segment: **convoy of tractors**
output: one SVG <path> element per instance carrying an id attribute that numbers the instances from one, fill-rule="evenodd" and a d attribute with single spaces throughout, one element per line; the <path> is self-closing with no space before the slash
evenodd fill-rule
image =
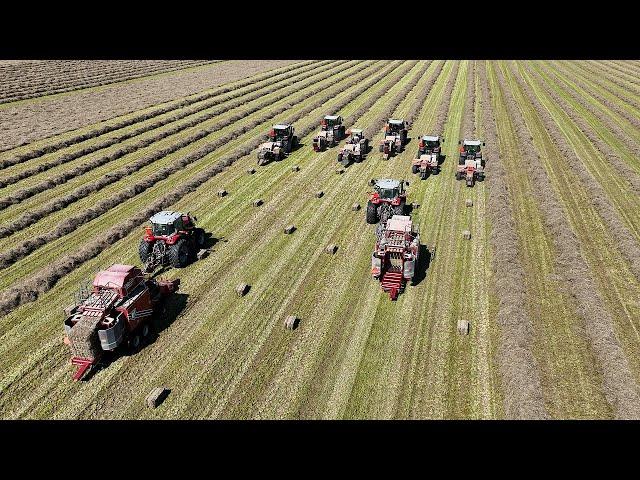
<path id="1" fill-rule="evenodd" d="M 151 217 L 138 246 L 142 267 L 115 264 L 97 274 L 89 287 L 82 288 L 76 295 L 73 304 L 65 308 L 64 341 L 71 349 L 73 355 L 71 363 L 78 367 L 73 380 L 80 380 L 102 359 L 105 353 L 120 350 L 137 351 L 148 338 L 155 319 L 165 312 L 165 300 L 178 290 L 180 279 L 170 281 L 153 278 L 151 274 L 159 268 L 183 268 L 207 255 L 207 232 L 196 226 L 197 218 L 189 213 L 162 210 Z M 405 188 L 410 182 L 394 179 L 372 179 L 365 215 L 366 223 L 375 225 L 375 244 L 371 259 L 371 274 L 394 301 L 404 290 L 407 283 L 417 281 L 422 246 L 433 259 L 433 253 L 420 243 L 419 227 L 412 221 Z M 338 150 L 337 161 L 344 166 L 361 162 L 368 156 L 370 144 L 362 129 L 352 128 L 346 130 L 341 115 L 327 115 L 322 119 L 320 132 L 313 137 L 312 147 L 315 152 L 321 152 L 338 145 L 343 140 L 347 140 Z M 268 141 L 259 145 L 257 155 L 259 166 L 282 160 L 300 145 L 292 124 L 275 124 L 268 134 Z M 473 187 L 476 181 L 484 180 L 485 159 L 480 151 L 485 142 L 473 139 L 459 140 L 460 154 L 455 176 L 457 180 L 465 179 L 467 187 Z M 423 180 L 439 172 L 444 158 L 441 147 L 445 139 L 437 135 L 420 136 L 416 158 L 412 160 L 411 171 Z M 379 151 L 386 160 L 402 152 L 408 141 L 409 121 L 389 119 L 384 127 L 384 136 L 379 145 Z"/>

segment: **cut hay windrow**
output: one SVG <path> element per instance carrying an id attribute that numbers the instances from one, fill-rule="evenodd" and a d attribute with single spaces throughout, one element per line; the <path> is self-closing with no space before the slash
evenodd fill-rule
<path id="1" fill-rule="evenodd" d="M 431 76 L 418 95 L 410 108 L 409 112 L 406 116 L 406 120 L 412 125 L 417 118 L 422 108 L 435 83 L 439 77 L 445 64 L 442 60 L 431 75 Z M 429 66 L 432 62 L 428 62 Z"/>
<path id="2" fill-rule="evenodd" d="M 617 418 L 640 418 L 640 393 L 623 350 L 617 339 L 612 318 L 607 310 L 586 262 L 581 254 L 581 245 L 571 226 L 556 192 L 553 187 L 542 162 L 514 95 L 503 75 L 501 69 L 497 68 L 498 81 L 503 92 L 507 92 L 505 104 L 513 122 L 523 157 L 523 162 L 535 187 L 533 191 L 546 226 L 553 235 L 553 241 L 556 252 L 557 271 L 576 302 L 578 315 L 584 320 L 586 333 L 602 371 L 605 397 L 613 408 Z"/>
<path id="3" fill-rule="evenodd" d="M 5 96 L 0 98 L 0 104 L 8 103 L 20 100 L 24 100 L 41 96 L 74 91 L 88 88 L 92 88 L 135 79 L 161 73 L 167 73 L 188 68 L 218 62 L 202 62 L 191 65 L 181 65 L 167 68 L 163 67 L 152 68 L 131 74 L 121 73 L 116 73 L 113 77 L 100 79 L 84 83 L 81 79 L 79 84 L 66 84 L 57 88 L 52 88 L 45 86 L 34 85 L 33 88 L 27 88 L 10 92 L 3 92 Z"/>
<path id="4" fill-rule="evenodd" d="M 465 98 L 465 107 L 461 129 L 462 137 L 465 138 L 476 138 L 475 111 L 476 96 L 475 93 L 475 72 L 476 66 L 475 61 L 470 61 L 467 73 L 467 78 L 471 79 L 467 83 L 467 88 Z"/>
<path id="5" fill-rule="evenodd" d="M 632 73 L 610 62 L 603 63 L 599 62 L 595 63 L 589 62 L 591 66 L 595 68 L 595 70 L 602 74 L 608 79 L 622 89 L 633 91 L 636 95 L 640 95 L 640 78 L 637 72 Z"/>
<path id="6" fill-rule="evenodd" d="M 526 308 L 527 298 L 526 276 L 520 257 L 519 242 L 515 226 L 513 201 L 510 196 L 506 181 L 506 174 L 499 152 L 495 113 L 492 107 L 485 62 L 480 62 L 479 68 L 481 93 L 480 98 L 480 109 L 482 113 L 487 156 L 491 159 L 491 181 L 487 183 L 488 195 L 487 210 L 491 224 L 490 241 L 493 247 L 491 256 L 495 282 L 493 283 L 498 302 L 496 319 L 500 329 L 500 341 L 497 358 L 501 375 L 504 398 L 504 409 L 506 417 L 512 419 L 544 419 L 549 417 L 545 407 L 538 365 L 533 353 L 533 343 L 534 339 L 533 322 Z"/>
<path id="7" fill-rule="evenodd" d="M 263 82 L 269 82 L 280 76 L 285 76 L 290 73 L 296 71 L 293 75 L 306 72 L 313 69 L 321 67 L 332 62 L 312 62 L 310 66 L 308 63 L 296 63 L 292 65 L 270 71 L 265 74 L 256 75 L 242 81 L 236 82 L 199 93 L 181 99 L 163 103 L 156 107 L 146 108 L 144 112 L 131 117 L 131 113 L 107 120 L 91 130 L 71 137 L 53 141 L 53 143 L 35 148 L 26 152 L 17 154 L 9 159 L 0 161 L 0 169 L 36 158 L 93 138 L 148 120 L 166 113 L 180 110 L 191 105 Z M 25 145 L 24 143 L 7 150 L 13 150 Z M 238 92 L 237 96 L 245 94 Z M 59 136 L 54 134 L 51 138 Z"/>
<path id="8" fill-rule="evenodd" d="M 103 188 L 120 180 L 150 164 L 175 152 L 252 114 L 289 96 L 291 92 L 285 92 L 264 103 L 239 112 L 223 121 L 195 132 L 187 137 L 165 148 L 148 154 L 118 170 L 109 173 L 95 181 L 84 185 L 65 196 L 57 197 L 44 205 L 25 214 L 6 225 L 0 226 L 0 238 L 5 238 L 33 224 L 51 213 L 58 211 L 79 200 L 85 198 L 88 194 L 97 192 Z M 53 178 L 51 181 L 46 181 L 34 186 L 31 190 L 38 188 L 38 193 L 45 191 L 58 185 Z M 231 133 L 222 140 L 228 141 L 256 126 L 252 124 Z M 134 146 L 130 146 L 112 153 L 113 159 L 121 157 L 133 150 Z M 17 193 L 10 197 L 0 200 L 0 210 L 9 206 L 8 202 L 20 198 Z M 286 105 L 293 106 L 303 101 L 307 98 L 304 94 L 291 101 Z M 339 80 L 349 74 L 349 68 L 341 75 L 333 75 L 335 79 Z M 97 166 L 90 162 L 76 168 L 83 169 L 87 165 Z M 157 174 L 156 178 L 162 179 L 167 177 Z M 225 145 L 217 140 L 216 145 Z M 318 82 L 312 81 L 307 87 Z M 333 76 L 329 73 L 327 77 Z M 315 93 L 319 93 L 316 88 Z"/>
<path id="9" fill-rule="evenodd" d="M 561 157 L 566 163 L 566 168 L 573 170 L 584 188 L 589 191 L 589 195 L 598 213 L 616 239 L 618 247 L 637 279 L 640 280 L 640 245 L 627 226 L 621 221 L 619 212 L 612 204 L 603 187 L 585 168 L 580 168 L 582 161 L 570 144 L 560 128 L 549 112 L 541 103 L 529 84 L 522 79 L 511 62 L 509 66 L 513 77 L 524 92 L 537 112 L 545 127 L 554 140 L 561 153 Z"/>
<path id="10" fill-rule="evenodd" d="M 51 289 L 59 280 L 79 266 L 127 235 L 156 212 L 172 204 L 243 157 L 249 155 L 265 138 L 261 135 L 237 148 L 234 152 L 226 156 L 214 165 L 210 166 L 170 193 L 162 197 L 135 216 L 120 224 L 113 227 L 97 239 L 84 246 L 77 252 L 68 255 L 14 286 L 0 293 L 0 318 L 23 304 L 37 300 L 39 295 Z M 389 68 L 385 68 L 378 74 L 360 85 L 358 89 L 344 99 L 337 108 L 342 108 L 363 92 L 367 90 L 399 66 L 399 64 L 392 64 Z M 309 105 L 290 120 L 292 122 L 302 118 L 312 111 L 322 106 L 334 96 L 334 91 L 319 88 L 318 91 L 326 90 L 326 95 Z M 316 119 L 299 131 L 301 137 L 311 132 L 317 125 L 320 119 Z M 367 75 L 366 71 L 364 76 L 356 76 L 348 82 L 348 86 L 357 85 Z M 194 154 L 211 147 L 206 146 Z M 343 90 L 347 86 L 341 86 Z"/>
<path id="11" fill-rule="evenodd" d="M 96 218 L 125 200 L 133 197 L 160 181 L 207 155 L 241 135 L 251 130 L 265 121 L 321 92 L 326 86 L 319 86 L 314 82 L 316 88 L 299 96 L 278 108 L 275 112 L 270 112 L 242 127 L 177 160 L 171 165 L 155 172 L 146 179 L 115 194 L 111 197 L 100 202 L 95 207 L 62 222 L 52 231 L 26 241 L 19 246 L 0 255 L 0 269 L 5 268 L 42 246 L 69 233 L 88 221 Z M 170 146 L 142 157 L 138 160 L 89 184 L 84 185 L 65 197 L 58 197 L 37 210 L 29 212 L 18 219 L 0 228 L 0 239 L 23 229 L 49 214 L 60 210 L 92 193 L 96 192 L 109 185 L 158 160 L 218 131 L 222 128 L 244 118 L 248 115 L 264 109 L 264 104 L 237 113 L 229 118 L 195 133 Z M 337 81 L 349 76 L 349 70 L 332 77 Z M 285 93 L 267 103 L 271 104 L 287 97 L 289 93 Z M 355 80 L 364 78 L 369 72 L 364 70 Z"/>
<path id="12" fill-rule="evenodd" d="M 640 119 L 622 107 L 621 107 L 619 102 L 613 101 L 597 91 L 598 90 L 591 85 L 600 86 L 591 79 L 587 82 L 582 75 L 581 75 L 573 69 L 567 67 L 567 63 L 562 63 L 560 68 L 558 70 L 563 74 L 568 76 L 571 80 L 574 83 L 587 92 L 601 104 L 605 106 L 610 111 L 625 119 L 629 123 L 638 131 L 640 130 Z M 617 97 L 617 95 L 610 92 L 606 92 Z"/>
<path id="13" fill-rule="evenodd" d="M 608 92 L 624 101 L 626 103 L 638 109 L 640 105 L 638 101 L 638 95 L 640 95 L 640 88 L 636 84 L 621 79 L 612 74 L 610 70 L 588 63 L 572 62 L 573 66 L 577 67 L 581 72 L 585 72 L 589 79 Z"/>
<path id="14" fill-rule="evenodd" d="M 592 103 L 585 99 L 583 95 L 571 86 L 566 84 L 566 80 L 562 79 L 559 75 L 556 70 L 550 69 L 545 65 L 541 63 L 536 63 L 542 72 L 551 78 L 557 86 L 558 86 L 574 100 L 578 102 L 581 106 L 587 110 L 613 135 L 623 144 L 630 154 L 635 154 L 639 144 L 631 138 L 628 133 L 623 130 L 618 123 L 611 119 L 603 116 L 601 111 Z"/>
<path id="15" fill-rule="evenodd" d="M 95 168 L 115 160 L 192 127 L 267 95 L 279 91 L 301 82 L 297 89 L 303 89 L 335 75 L 332 68 L 328 73 L 321 69 L 324 74 L 307 81 L 308 77 L 314 77 L 321 72 L 314 72 L 297 79 L 292 79 L 284 83 L 225 104 L 213 110 L 197 116 L 147 138 L 142 139 L 135 143 L 125 145 L 117 151 L 106 154 L 82 164 L 69 171 L 61 173 L 33 186 L 20 190 L 0 200 L 0 210 L 45 190 L 52 188 Z M 112 139 L 108 139 L 75 152 L 61 155 L 53 160 L 19 172 L 0 181 L 0 187 L 4 187 L 23 179 L 62 164 L 69 162 L 98 150 L 108 147 L 153 129 L 172 123 L 177 119 L 170 117 L 154 124 L 154 127 L 145 126 Z M 284 98 L 293 92 L 285 91 L 264 104 L 269 105 Z"/>

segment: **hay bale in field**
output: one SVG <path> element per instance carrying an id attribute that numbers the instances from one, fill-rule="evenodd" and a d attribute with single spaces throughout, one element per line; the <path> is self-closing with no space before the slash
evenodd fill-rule
<path id="1" fill-rule="evenodd" d="M 263 204 L 263 200 L 261 199 L 257 199 L 252 202 L 252 203 L 254 207 L 258 207 Z"/>
<path id="2" fill-rule="evenodd" d="M 210 251 L 207 249 L 200 249 L 197 253 L 197 259 L 200 260 L 207 257 L 209 255 Z"/>
<path id="3" fill-rule="evenodd" d="M 468 230 L 466 230 L 462 232 L 463 238 L 468 240 L 471 239 L 471 232 Z"/>
<path id="4" fill-rule="evenodd" d="M 336 168 L 336 173 L 338 174 L 342 174 L 346 171 L 342 168 L 338 168 L 337 170 Z"/>
<path id="5" fill-rule="evenodd" d="M 473 205 L 473 200 L 471 199 L 467 199 L 465 203 L 466 207 L 472 207 Z"/>
<path id="6" fill-rule="evenodd" d="M 332 255 L 335 254 L 338 248 L 338 246 L 334 244 L 330 244 L 325 248 L 325 252 Z"/>
<path id="7" fill-rule="evenodd" d="M 290 226 L 285 227 L 284 232 L 285 234 L 289 234 L 293 233 L 296 229 L 297 228 L 293 225 L 288 225 Z"/>
<path id="8" fill-rule="evenodd" d="M 292 172 L 296 172 L 300 170 L 300 167 L 297 165 L 293 165 L 295 166 L 292 166 L 291 170 Z"/>
<path id="9" fill-rule="evenodd" d="M 411 203 L 412 209 L 418 209 L 420 206 L 420 204 L 416 202 Z"/>
<path id="10" fill-rule="evenodd" d="M 316 195 L 315 193 L 316 198 L 321 198 L 324 194 L 324 192 L 322 191 L 318 191 L 317 193 L 316 191 Z"/>
<path id="11" fill-rule="evenodd" d="M 88 316 L 82 315 L 78 322 L 73 326 L 69 332 L 68 337 L 71 343 L 71 348 L 74 356 L 93 359 L 98 357 L 102 350 L 98 334 L 98 325 L 101 318 L 98 316 Z"/>
<path id="12" fill-rule="evenodd" d="M 359 211 L 361 207 L 359 203 L 354 203 L 352 207 L 352 211 Z"/>
<path id="13" fill-rule="evenodd" d="M 222 189 L 218 191 L 217 194 L 219 197 L 223 197 L 227 195 L 229 193 L 226 190 Z"/>
<path id="14" fill-rule="evenodd" d="M 243 283 L 239 283 L 241 284 L 238 284 L 235 290 L 237 295 L 241 297 L 247 294 L 250 288 L 249 284 Z"/>
<path id="15" fill-rule="evenodd" d="M 255 173 L 257 171 L 253 168 L 251 168 L 247 170 L 247 173 L 251 175 Z"/>
<path id="16" fill-rule="evenodd" d="M 284 325 L 286 329 L 293 330 L 298 326 L 299 320 L 296 316 L 290 315 L 285 318 Z"/>
<path id="17" fill-rule="evenodd" d="M 156 387 L 149 393 L 145 399 L 148 408 L 157 408 L 166 398 L 170 392 L 169 388 L 163 387 Z"/>
<path id="18" fill-rule="evenodd" d="M 458 333 L 462 335 L 468 335 L 470 328 L 470 326 L 469 321 L 465 320 L 459 320 L 457 326 Z"/>

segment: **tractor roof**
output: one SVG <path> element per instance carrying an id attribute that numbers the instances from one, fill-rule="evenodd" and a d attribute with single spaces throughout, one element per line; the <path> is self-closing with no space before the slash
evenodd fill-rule
<path id="1" fill-rule="evenodd" d="M 389 119 L 388 123 L 393 124 L 404 124 L 404 122 L 403 120 Z"/>
<path id="2" fill-rule="evenodd" d="M 275 129 L 288 129 L 290 126 L 290 124 L 277 124 L 272 127 Z"/>
<path id="3" fill-rule="evenodd" d="M 336 115 L 326 115 L 323 119 L 330 120 L 334 121 L 339 119 L 340 117 Z"/>
<path id="4" fill-rule="evenodd" d="M 381 188 L 388 189 L 398 188 L 400 184 L 401 183 L 397 180 L 391 179 L 379 179 L 376 181 L 376 185 Z"/>
<path id="5" fill-rule="evenodd" d="M 430 136 L 426 135 L 421 138 L 425 141 L 439 141 L 440 136 Z"/>
<path id="6" fill-rule="evenodd" d="M 463 144 L 466 145 L 475 146 L 479 146 L 481 145 L 481 141 L 477 140 L 470 140 L 464 139 L 464 140 Z"/>
<path id="7" fill-rule="evenodd" d="M 153 215 L 150 219 L 151 222 L 157 224 L 165 225 L 173 223 L 177 219 L 183 215 L 179 212 L 169 211 L 162 211 Z"/>
<path id="8" fill-rule="evenodd" d="M 351 130 L 350 128 L 351 134 L 354 134 L 358 135 L 362 133 L 364 131 L 361 129 L 352 128 Z"/>
<path id="9" fill-rule="evenodd" d="M 412 229 L 412 222 L 410 216 L 397 215 L 393 215 L 393 217 L 387 221 L 386 229 L 388 230 L 404 232 L 410 232 Z"/>

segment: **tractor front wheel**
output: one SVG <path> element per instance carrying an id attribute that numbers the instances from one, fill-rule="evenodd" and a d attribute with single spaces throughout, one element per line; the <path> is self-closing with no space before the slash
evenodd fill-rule
<path id="1" fill-rule="evenodd" d="M 412 165 L 412 172 L 413 174 L 417 174 L 419 170 L 418 166 L 416 165 Z"/>
<path id="2" fill-rule="evenodd" d="M 139 247 L 139 254 L 141 262 L 144 264 L 150 256 L 153 249 L 153 244 L 142 239 L 140 242 Z"/>
<path id="3" fill-rule="evenodd" d="M 374 204 L 368 201 L 366 215 L 366 220 L 368 224 L 376 224 L 378 221 L 377 206 Z"/>
<path id="4" fill-rule="evenodd" d="M 185 239 L 180 239 L 174 244 L 169 247 L 169 258 L 170 262 L 173 267 L 180 268 L 185 267 L 188 263 L 190 256 L 189 247 Z"/>

